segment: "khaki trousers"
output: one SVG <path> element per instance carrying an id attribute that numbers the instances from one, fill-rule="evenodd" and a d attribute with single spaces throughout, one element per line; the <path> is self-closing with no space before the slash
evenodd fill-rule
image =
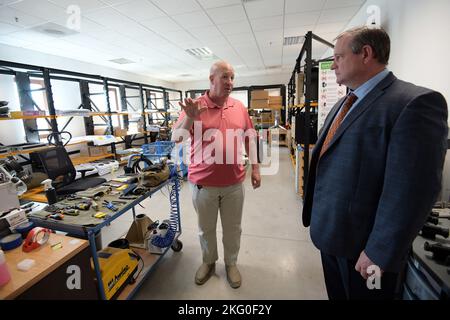
<path id="1" fill-rule="evenodd" d="M 223 234 L 222 240 L 224 249 L 224 260 L 226 265 L 232 265 L 236 264 L 240 247 L 241 225 L 244 197 L 244 188 L 242 182 L 228 187 L 210 187 L 204 186 L 200 187 L 191 183 L 193 192 L 192 196 L 193 204 L 197 213 L 198 218 L 199 236 L 203 258 L 203 262 L 209 264 L 215 263 L 218 259 L 216 231 L 218 212 L 220 212 Z"/>

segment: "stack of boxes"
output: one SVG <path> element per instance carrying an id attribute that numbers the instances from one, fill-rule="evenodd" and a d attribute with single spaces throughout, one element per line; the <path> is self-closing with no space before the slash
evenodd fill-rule
<path id="1" fill-rule="evenodd" d="M 269 107 L 269 92 L 264 90 L 254 90 L 252 91 L 251 92 L 251 97 L 250 108 L 253 109 L 264 109 Z"/>
<path id="2" fill-rule="evenodd" d="M 263 109 L 260 115 L 257 119 L 260 123 L 265 124 L 273 124 L 275 120 L 274 111 L 281 112 L 282 106 L 282 96 L 269 96 L 269 92 L 264 90 L 252 90 L 251 93 L 250 109 Z"/>

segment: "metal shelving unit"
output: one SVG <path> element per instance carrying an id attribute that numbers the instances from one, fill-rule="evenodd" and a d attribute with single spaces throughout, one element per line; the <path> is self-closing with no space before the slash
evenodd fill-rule
<path id="1" fill-rule="evenodd" d="M 94 135 L 94 126 L 106 126 L 106 134 L 114 134 L 112 116 L 117 115 L 124 118 L 124 123 L 127 130 L 129 123 L 127 109 L 130 104 L 126 99 L 135 98 L 140 98 L 140 113 L 143 120 L 143 132 L 142 137 L 137 137 L 137 134 L 127 135 L 118 142 L 110 144 L 112 154 L 116 153 L 115 148 L 117 144 L 125 144 L 127 148 L 131 147 L 133 142 L 142 139 L 147 143 L 150 136 L 145 119 L 147 110 L 144 101 L 149 97 L 145 92 L 162 92 L 166 98 L 168 92 L 176 92 L 182 99 L 182 92 L 178 90 L 123 80 L 105 77 L 98 75 L 89 74 L 6 61 L 0 61 L 0 74 L 10 75 L 15 77 L 19 95 L 21 111 L 43 110 L 43 106 L 38 106 L 31 96 L 32 91 L 30 78 L 42 78 L 44 83 L 44 88 L 38 90 L 45 92 L 48 110 L 48 115 L 42 116 L 25 116 L 18 118 L 0 118 L 2 120 L 20 119 L 24 122 L 26 140 L 27 144 L 42 144 L 39 137 L 39 132 L 46 131 L 53 137 L 53 145 L 63 145 L 61 134 L 67 127 L 74 117 L 69 115 L 65 116 L 57 114 L 54 103 L 51 80 L 59 80 L 79 83 L 81 103 L 76 109 L 90 110 L 88 115 L 83 115 L 86 135 Z M 121 113 L 112 113 L 109 91 L 110 86 L 117 88 L 121 93 Z M 100 110 L 91 97 L 96 95 L 103 95 L 105 103 L 106 110 Z M 49 129 L 39 129 L 36 120 L 40 118 L 45 119 L 49 125 Z M 99 92 L 90 92 L 89 85 L 101 85 L 103 90 Z M 139 96 L 126 96 L 126 89 L 139 90 Z M 62 126 L 59 131 L 57 119 L 63 117 L 70 117 Z M 170 103 L 169 99 L 164 99 L 164 112 L 169 109 Z M 93 117 L 100 117 L 104 123 L 100 124 L 94 124 Z M 13 152 L 20 155 L 20 151 L 17 147 Z M 28 159 L 21 156 L 24 161 L 28 164 Z"/>
<path id="2" fill-rule="evenodd" d="M 313 68 L 318 66 L 319 62 L 331 60 L 330 59 L 318 60 L 313 60 L 312 53 L 313 41 L 316 41 L 329 47 L 334 49 L 334 45 L 316 35 L 310 31 L 305 34 L 305 40 L 298 56 L 295 66 L 288 84 L 288 122 L 292 123 L 292 117 L 295 116 L 296 121 L 295 126 L 297 131 L 298 126 L 300 126 L 297 115 L 301 107 L 304 111 L 304 123 L 308 125 L 311 121 L 312 108 L 317 108 L 318 106 L 317 101 L 313 101 L 313 87 L 312 83 L 313 73 Z M 308 127 L 303 130 L 305 134 L 302 138 L 303 159 L 302 164 L 303 168 L 302 173 L 302 182 L 303 180 L 301 196 L 304 197 L 305 191 L 306 181 L 309 171 L 309 163 L 311 139 L 309 132 L 310 128 Z M 304 74 L 305 79 L 304 84 L 304 103 L 300 104 L 295 104 L 296 92 L 296 75 L 301 72 L 305 73 Z M 300 144 L 299 136 L 298 138 L 296 134 L 296 143 Z"/>

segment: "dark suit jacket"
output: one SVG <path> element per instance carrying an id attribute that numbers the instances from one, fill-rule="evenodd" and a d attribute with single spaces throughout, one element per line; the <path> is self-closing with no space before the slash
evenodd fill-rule
<path id="1" fill-rule="evenodd" d="M 370 259 L 384 270 L 398 272 L 412 242 L 423 225 L 435 202 L 440 191 L 442 170 L 447 147 L 447 106 L 444 97 L 439 93 L 397 79 L 393 74 L 389 73 L 347 116 L 336 133 L 327 150 L 319 160 L 319 153 L 326 134 L 342 102 L 338 102 L 329 113 L 320 136 L 312 152 L 303 210 L 303 224 L 310 227 L 311 238 L 316 247 L 327 254 L 354 259 L 364 250 Z"/>

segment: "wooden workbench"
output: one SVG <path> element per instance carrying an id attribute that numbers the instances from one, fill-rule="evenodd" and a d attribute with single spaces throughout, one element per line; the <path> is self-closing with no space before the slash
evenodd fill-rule
<path id="1" fill-rule="evenodd" d="M 22 246 L 5 252 L 6 260 L 11 277 L 11 279 L 7 284 L 0 288 L 0 299 L 14 299 L 24 293 L 79 253 L 89 246 L 87 240 L 74 238 L 59 234 L 52 233 L 47 243 L 40 247 L 28 253 L 22 252 Z M 24 259 L 31 259 L 35 260 L 35 264 L 29 271 L 21 271 L 17 269 L 17 264 Z M 53 249 L 51 245 L 61 243 L 62 247 L 58 249 Z"/>

